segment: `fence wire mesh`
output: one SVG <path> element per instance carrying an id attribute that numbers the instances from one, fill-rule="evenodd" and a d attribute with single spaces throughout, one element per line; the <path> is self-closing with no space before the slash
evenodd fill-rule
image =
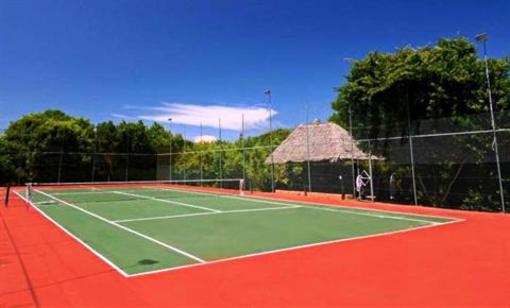
<path id="1" fill-rule="evenodd" d="M 267 133 L 273 135 L 257 138 L 244 136 L 244 130 L 236 140 L 189 143 L 187 147 L 178 153 L 166 148 L 158 153 L 67 153 L 63 147 L 50 152 L 13 153 L 19 181 L 49 182 L 124 181 L 151 180 L 193 180 L 243 178 L 247 190 L 270 191 L 274 189 L 298 192 L 330 193 L 354 198 L 357 193 L 356 181 L 359 175 L 364 175 L 363 195 L 365 200 L 488 211 L 502 211 L 510 199 L 510 141 L 509 114 L 501 113 L 496 115 L 497 130 L 493 132 L 488 114 L 401 123 L 391 123 L 374 127 L 360 126 L 334 128 L 341 131 L 339 136 L 313 128 L 327 123 L 309 122 L 295 127 L 294 132 L 302 130 L 302 135 L 292 135 L 284 143 L 287 133 L 278 137 L 276 131 Z M 272 158 L 273 151 L 279 147 L 284 147 L 286 160 Z M 499 177 L 495 152 L 496 138 L 499 151 L 501 173 Z M 504 190 L 501 195 L 500 182 Z"/>

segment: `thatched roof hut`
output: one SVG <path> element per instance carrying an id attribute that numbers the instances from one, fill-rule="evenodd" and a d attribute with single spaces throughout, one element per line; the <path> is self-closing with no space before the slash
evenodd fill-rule
<path id="1" fill-rule="evenodd" d="M 291 162 L 299 163 L 309 161 L 323 161 L 336 162 L 342 160 L 349 160 L 353 158 L 356 160 L 369 160 L 369 154 L 360 150 L 347 131 L 335 123 L 313 123 L 315 124 L 299 125 L 273 152 L 273 161 L 277 164 L 283 164 Z M 271 163 L 271 155 L 266 158 L 266 164 Z M 372 154 L 372 159 L 381 159 Z M 307 139 L 309 144 L 307 147 Z"/>

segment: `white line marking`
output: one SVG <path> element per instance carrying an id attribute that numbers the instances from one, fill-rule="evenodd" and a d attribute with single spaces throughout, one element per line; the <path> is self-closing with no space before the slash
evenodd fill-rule
<path id="1" fill-rule="evenodd" d="M 205 212 L 185 214 L 176 215 L 158 216 L 154 217 L 138 218 L 118 220 L 112 221 L 118 223 L 133 222 L 140 221 L 161 220 L 197 216 L 212 215 L 224 214 L 235 213 L 254 212 L 261 211 L 280 210 L 300 208 L 302 206 L 290 206 L 288 207 L 278 207 L 266 208 L 246 209 L 236 210 L 217 212 Z"/>
<path id="2" fill-rule="evenodd" d="M 464 221 L 465 220 L 460 219 L 438 224 L 432 224 L 394 231 L 361 236 L 341 239 L 327 241 L 308 244 L 273 250 L 239 256 L 220 259 L 203 263 L 198 263 L 163 269 L 133 274 L 131 274 L 127 277 L 130 278 L 172 271 L 220 263 L 244 259 L 266 255 L 298 250 L 313 247 L 329 245 L 344 242 L 387 236 L 398 234 L 435 227 L 456 223 Z"/>
<path id="3" fill-rule="evenodd" d="M 98 193 L 93 190 L 76 192 L 69 192 L 71 191 L 63 192 L 55 192 L 54 194 L 54 191 L 62 191 L 60 190 L 45 190 L 43 191 L 50 192 L 51 192 L 53 196 L 66 196 L 71 195 L 69 196 L 76 195 L 93 195 Z M 105 193 L 107 193 L 106 190 Z"/>
<path id="4" fill-rule="evenodd" d="M 412 221 L 425 223 L 436 224 L 440 224 L 441 222 L 419 219 L 411 218 L 400 216 L 394 216 L 382 215 L 372 214 L 362 213 L 355 211 L 351 211 L 347 210 L 330 208 L 322 207 L 312 207 L 315 209 L 327 211 L 344 213 L 356 215 L 366 216 L 385 219 L 403 220 L 408 221 Z"/>
<path id="5" fill-rule="evenodd" d="M 180 266 L 132 274 L 128 274 L 114 264 L 105 257 L 96 251 L 71 233 L 35 206 L 29 202 L 16 191 L 15 191 L 17 195 L 33 207 L 41 214 L 52 222 L 67 234 L 80 243 L 105 262 L 110 265 L 125 277 L 129 278 L 167 272 L 206 265 L 231 261 L 250 258 L 258 256 L 302 249 L 356 240 L 368 239 L 369 238 L 388 236 L 401 233 L 405 233 L 417 230 L 441 226 L 465 221 L 465 219 L 425 215 L 420 215 L 418 216 L 441 218 L 450 219 L 450 221 L 433 224 L 432 222 L 428 225 L 388 232 L 336 240 L 315 243 L 291 247 L 280 249 L 245 255 L 211 261 Z M 336 207 L 336 205 L 306 202 L 298 202 L 305 204 L 320 205 L 332 207 Z M 390 211 L 380 210 L 362 209 L 369 211 L 395 213 Z M 249 199 L 260 200 L 255 197 L 249 197 Z M 353 207 L 342 206 L 338 206 L 342 208 L 351 208 Z M 297 202 L 294 206 L 299 206 Z M 394 212 L 398 214 L 402 212 Z M 270 198 L 267 200 L 274 200 Z"/>
<path id="6" fill-rule="evenodd" d="M 111 191 L 114 193 L 124 195 L 131 196 L 144 199 L 157 201 L 167 203 L 190 207 L 204 210 L 212 212 L 220 213 L 221 211 L 201 206 L 175 201 L 164 199 L 156 198 L 154 197 L 135 194 L 119 191 Z"/>
<path id="7" fill-rule="evenodd" d="M 441 223 L 439 222 L 401 216 L 379 215 L 380 214 L 366 213 L 373 210 L 366 209 L 356 210 L 352 209 L 352 210 L 343 209 L 346 207 L 339 206 L 339 208 L 331 205 L 321 204 L 317 204 L 315 205 L 327 206 L 329 207 L 306 207 L 313 209 L 330 211 L 350 214 L 364 216 L 386 219 L 403 220 L 421 222 L 436 224 Z M 219 197 L 236 199 L 240 199 L 245 201 L 249 200 L 249 201 L 288 206 L 296 205 L 304 202 L 286 203 L 287 202 L 272 201 L 275 199 L 271 199 L 271 201 L 266 200 L 256 199 L 252 197 L 240 197 L 225 195 L 221 195 L 212 193 L 204 192 L 191 192 L 195 193 L 211 195 L 215 195 Z M 175 191 L 171 188 L 159 188 L 145 187 L 157 190 L 170 190 Z M 405 214 L 411 216 L 421 216 L 410 214 L 412 215 Z M 384 211 L 384 212 L 392 213 L 388 211 Z"/>
<path id="8" fill-rule="evenodd" d="M 51 222 L 60 229 L 66 234 L 76 241 L 81 244 L 87 249 L 100 259 L 106 263 L 123 276 L 126 277 L 130 277 L 127 273 L 106 257 L 100 253 L 83 241 L 61 225 L 47 214 L 40 209 L 34 204 L 30 202 L 17 191 L 14 192 L 23 200 L 33 208 L 40 214 Z"/>
<path id="9" fill-rule="evenodd" d="M 181 193 L 190 195 L 190 197 L 193 197 L 192 194 L 205 195 L 211 196 L 212 195 L 218 197 L 224 198 L 241 200 L 245 201 L 248 199 L 251 201 L 261 203 L 270 204 L 274 204 L 272 205 L 279 204 L 272 201 L 268 200 L 249 198 L 242 197 L 231 195 L 224 195 L 216 193 L 211 192 L 193 191 L 186 191 L 170 188 L 163 187 L 165 188 L 155 187 L 145 186 L 141 188 L 143 188 L 160 191 L 174 191 L 178 193 Z M 285 204 L 283 205 L 287 205 L 289 204 Z"/>
<path id="10" fill-rule="evenodd" d="M 134 230 L 119 224 L 111 221 L 105 218 L 75 205 L 59 199 L 51 195 L 39 190 L 35 190 L 35 191 L 66 205 L 98 219 L 121 229 L 150 241 L 168 249 L 178 253 L 201 263 L 205 263 L 206 261 L 200 258 L 182 250 L 146 235 Z"/>
<path id="11" fill-rule="evenodd" d="M 435 215 L 418 213 L 406 212 L 395 210 L 386 210 L 374 208 L 359 207 L 337 204 L 332 204 L 316 202 L 304 201 L 298 201 L 290 199 L 281 199 L 273 198 L 265 196 L 253 196 L 245 195 L 245 198 L 259 200 L 261 199 L 279 201 L 284 201 L 291 202 L 297 204 L 304 204 L 318 206 L 322 206 L 330 208 L 335 208 L 356 210 L 368 212 L 377 212 L 395 214 L 410 216 L 435 218 L 451 220 L 456 219 L 463 221 L 465 219 L 448 216 Z M 415 208 L 418 206 L 414 206 L 411 208 Z M 444 207 L 442 210 L 446 210 Z"/>

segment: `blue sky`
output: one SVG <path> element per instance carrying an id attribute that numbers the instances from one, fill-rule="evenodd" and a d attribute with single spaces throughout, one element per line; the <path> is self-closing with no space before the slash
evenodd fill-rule
<path id="1" fill-rule="evenodd" d="M 326 119 L 331 113 L 330 104 L 335 96 L 334 88 L 342 84 L 348 67 L 343 58 L 361 58 L 371 50 L 390 51 L 406 45 L 421 46 L 435 41 L 439 38 L 460 35 L 471 37 L 480 32 L 489 32 L 489 53 L 497 57 L 510 54 L 510 2 L 500 0 L 486 1 L 458 0 L 386 1 L 258 1 L 242 0 L 144 1 L 1 0 L 0 8 L 0 130 L 24 113 L 57 107 L 73 115 L 90 118 L 93 122 L 112 120 L 144 118 L 148 121 L 162 119 L 170 115 L 176 119 L 172 127 L 192 138 L 198 134 L 197 122 L 206 122 L 213 126 L 221 116 L 227 138 L 235 136 L 241 113 L 245 113 L 252 133 L 261 132 L 267 125 L 265 88 L 272 89 L 275 126 L 292 126 L 305 121 L 305 105 L 309 104 L 310 118 Z M 217 135 L 216 129 L 205 127 L 204 134 Z"/>

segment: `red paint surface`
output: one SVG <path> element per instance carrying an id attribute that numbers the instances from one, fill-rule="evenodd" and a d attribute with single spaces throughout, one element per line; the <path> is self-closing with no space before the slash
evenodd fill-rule
<path id="1" fill-rule="evenodd" d="M 129 278 L 123 277 L 32 209 L 27 208 L 22 200 L 13 195 L 10 208 L 1 208 L 0 215 L 6 226 L 0 223 L 0 307 L 36 305 L 28 287 L 30 283 L 40 306 L 206 306 L 335 306 L 344 305 L 456 306 L 510 306 L 510 215 L 458 211 L 429 208 L 345 201 L 325 196 L 307 197 L 256 193 L 260 196 L 328 203 L 340 203 L 344 205 L 464 218 L 463 222 L 398 234 L 352 241 L 273 254 L 151 275 Z"/>

